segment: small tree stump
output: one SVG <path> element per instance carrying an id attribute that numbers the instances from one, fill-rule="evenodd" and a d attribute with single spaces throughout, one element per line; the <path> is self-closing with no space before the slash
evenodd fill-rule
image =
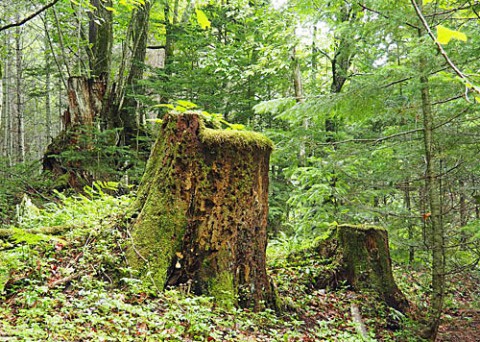
<path id="1" fill-rule="evenodd" d="M 356 290 L 368 289 L 377 293 L 387 305 L 403 312 L 407 310 L 409 305 L 404 295 L 397 286 L 393 277 L 390 257 L 387 231 L 382 228 L 371 226 L 340 225 L 334 228 L 329 238 L 319 244 L 316 249 L 318 254 L 323 258 L 331 260 L 336 266 L 330 273 L 321 274 L 316 281 L 316 287 L 323 288 L 328 286 L 335 287 L 344 281 Z"/>
<path id="2" fill-rule="evenodd" d="M 216 130 L 205 128 L 202 119 L 195 113 L 167 114 L 164 118 L 159 137 L 154 146 L 139 189 L 136 207 L 140 212 L 132 227 L 132 244 L 127 253 L 129 264 L 139 271 L 142 277 L 151 280 L 160 288 L 185 284 L 196 294 L 206 294 L 215 297 L 217 301 L 225 306 L 237 305 L 258 310 L 274 306 L 274 293 L 266 273 L 265 259 L 267 238 L 266 231 L 268 207 L 268 166 L 272 145 L 271 141 L 257 133 L 225 130 Z"/>

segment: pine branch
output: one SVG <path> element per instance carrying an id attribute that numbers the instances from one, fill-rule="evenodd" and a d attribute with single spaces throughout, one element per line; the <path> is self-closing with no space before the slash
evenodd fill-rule
<path id="1" fill-rule="evenodd" d="M 323 146 L 326 145 L 335 145 L 354 142 L 352 143 L 373 143 L 375 144 L 383 141 L 410 134 L 423 131 L 423 128 L 417 128 L 419 129 L 415 129 L 398 133 L 383 137 L 377 138 L 365 138 L 355 139 L 351 139 L 318 144 Z"/>
<path id="2" fill-rule="evenodd" d="M 13 23 L 0 27 L 0 32 L 10 28 L 20 26 L 31 20 L 49 8 L 55 5 L 60 0 L 55 0 L 41 8 L 20 21 Z"/>

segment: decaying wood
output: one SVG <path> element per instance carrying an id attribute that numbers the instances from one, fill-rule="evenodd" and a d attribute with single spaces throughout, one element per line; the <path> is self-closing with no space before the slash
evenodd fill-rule
<path id="1" fill-rule="evenodd" d="M 214 130 L 205 128 L 199 115 L 194 113 L 169 114 L 164 117 L 159 137 L 153 148 L 138 194 L 137 208 L 139 215 L 132 227 L 132 245 L 127 253 L 130 265 L 139 270 L 146 281 L 153 280 L 157 287 L 189 285 L 193 293 L 212 295 L 222 304 L 258 309 L 275 306 L 274 295 L 265 266 L 267 236 L 266 231 L 268 204 L 268 165 L 272 142 L 257 133 Z"/>
<path id="2" fill-rule="evenodd" d="M 56 188 L 62 189 L 68 187 L 81 190 L 85 184 L 90 184 L 94 179 L 93 175 L 87 171 L 87 165 L 83 165 L 81 159 L 72 160 L 67 157 L 62 157 L 62 153 L 69 151 L 73 151 L 77 153 L 90 150 L 92 146 L 92 132 L 95 123 L 101 114 L 106 88 L 106 80 L 102 77 L 91 79 L 81 76 L 68 78 L 68 108 L 64 113 L 62 118 L 64 129 L 52 142 L 47 148 L 43 160 L 43 170 L 51 173 L 57 181 Z"/>
<path id="3" fill-rule="evenodd" d="M 408 310 L 409 304 L 406 298 L 397 286 L 393 277 L 387 230 L 372 226 L 338 225 L 332 228 L 331 232 L 329 237 L 319 242 L 312 250 L 308 250 L 309 256 L 318 258 L 326 261 L 325 270 L 315 277 L 313 286 L 320 289 L 325 288 L 335 288 L 342 285 L 348 285 L 355 290 L 367 290 L 372 291 L 389 306 L 404 313 Z M 302 255 L 295 255 L 291 258 L 302 258 Z M 299 254 L 308 253 L 304 251 Z"/>

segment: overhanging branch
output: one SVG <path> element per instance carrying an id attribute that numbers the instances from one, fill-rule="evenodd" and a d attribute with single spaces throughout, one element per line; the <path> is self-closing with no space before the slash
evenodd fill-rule
<path id="1" fill-rule="evenodd" d="M 20 21 L 13 23 L 0 27 L 0 32 L 8 29 L 14 27 L 20 26 L 31 20 L 41 13 L 48 9 L 49 8 L 55 5 L 60 0 L 53 0 L 52 2 L 46 5 L 28 16 Z"/>
<path id="2" fill-rule="evenodd" d="M 426 31 L 437 47 L 447 63 L 450 67 L 465 84 L 467 90 L 465 94 L 466 100 L 470 102 L 468 98 L 468 90 L 474 91 L 475 93 L 480 94 L 480 88 L 476 87 L 460 69 L 453 63 L 444 49 L 433 33 L 420 8 L 415 0 L 411 0 L 411 3 L 415 10 L 415 11 Z"/>

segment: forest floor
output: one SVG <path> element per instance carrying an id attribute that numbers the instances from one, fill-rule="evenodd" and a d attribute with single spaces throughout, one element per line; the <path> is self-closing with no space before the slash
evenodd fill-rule
<path id="1" fill-rule="evenodd" d="M 469 274 L 463 274 L 457 275 L 452 279 L 450 287 L 451 289 L 450 294 L 451 298 L 449 307 L 445 310 L 443 322 L 439 330 L 438 341 L 461 342 L 480 342 L 480 279 Z"/>
<path id="2" fill-rule="evenodd" d="M 24 221 L 22 229 L 67 224 L 66 232 L 60 236 L 33 234 L 19 228 L 8 238 L 0 238 L 0 341 L 305 341 L 422 341 L 417 336 L 417 320 L 428 306 L 427 293 L 427 273 L 422 269 L 408 269 L 397 267 L 395 273 L 398 284 L 413 304 L 409 316 L 385 306 L 371 293 L 357 293 L 346 287 L 335 290 L 315 289 L 311 286 L 315 274 L 322 271 L 322 262 L 313 258 L 300 266 L 289 263 L 282 252 L 282 244 L 273 243 L 269 251 L 269 273 L 275 283 L 283 305 L 283 312 L 279 313 L 269 310 L 257 313 L 248 310 L 228 309 L 217 306 L 212 298 L 192 295 L 186 289 L 178 288 L 160 292 L 139 282 L 125 263 L 124 254 L 128 232 L 118 219 L 107 214 L 113 212 L 124 212 L 130 201 L 101 196 L 95 200 L 84 197 L 62 199 L 63 203 L 36 213 L 34 218 Z M 445 314 L 438 341 L 480 341 L 480 275 L 477 268 L 476 275 L 472 272 L 454 275 L 447 298 Z M 369 332 L 367 337 L 360 336 L 358 319 L 353 319 L 352 310 L 355 306 L 359 309 L 361 321 Z"/>

